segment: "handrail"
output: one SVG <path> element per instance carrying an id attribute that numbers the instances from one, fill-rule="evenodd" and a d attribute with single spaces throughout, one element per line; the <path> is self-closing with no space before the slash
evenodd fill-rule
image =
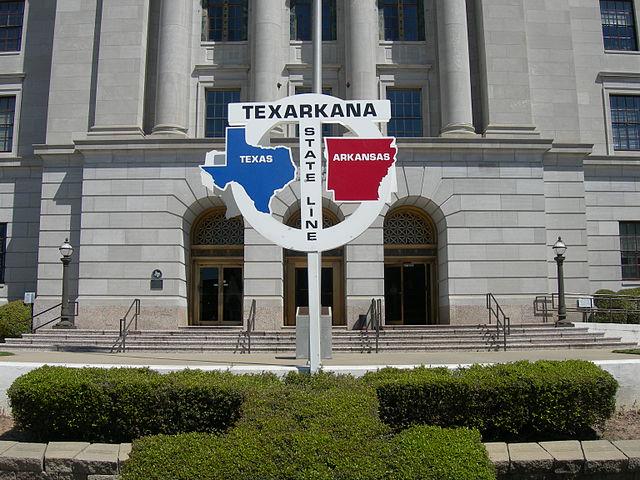
<path id="1" fill-rule="evenodd" d="M 507 335 L 510 335 L 511 331 L 511 323 L 510 318 L 505 314 L 494 295 L 490 293 L 487 293 L 486 298 L 486 304 L 489 315 L 489 320 L 488 324 L 492 325 L 492 318 L 495 318 L 496 322 L 496 338 L 500 338 L 502 333 L 504 351 L 507 351 Z"/>
<path id="2" fill-rule="evenodd" d="M 51 324 L 56 321 L 61 319 L 61 314 L 55 318 L 51 319 L 44 323 L 35 327 L 34 326 L 34 319 L 40 316 L 53 310 L 61 307 L 63 303 L 59 303 L 51 307 L 34 315 L 28 319 L 30 326 L 30 330 L 31 334 L 34 334 L 40 329 Z M 74 308 L 72 316 L 77 317 L 78 315 L 78 301 L 74 302 L 68 302 L 74 305 Z"/>
<path id="3" fill-rule="evenodd" d="M 363 333 L 364 331 L 363 340 L 365 337 L 369 341 L 369 330 L 371 329 L 375 331 L 375 352 L 379 353 L 379 342 L 381 323 L 382 308 L 381 305 L 381 299 L 377 299 L 373 298 L 371 302 L 370 306 L 366 314 L 366 320 L 363 326 Z"/>
<path id="4" fill-rule="evenodd" d="M 612 323 L 630 323 L 635 324 L 640 323 L 640 297 L 621 294 L 593 294 L 565 293 L 566 311 L 582 313 L 584 323 L 590 321 Z M 558 310 L 558 293 L 552 293 L 545 295 L 538 295 L 534 301 L 534 315 L 539 316 L 547 314 L 547 305 L 550 305 L 552 310 Z M 538 306 L 543 305 L 542 313 Z"/>
<path id="5" fill-rule="evenodd" d="M 252 299 L 246 325 L 246 329 L 241 332 L 236 343 L 235 351 L 237 352 L 240 347 L 241 340 L 242 342 L 242 349 L 239 353 L 245 353 L 245 344 L 244 340 L 246 339 L 246 353 L 251 354 L 251 335 L 255 328 L 256 306 L 256 300 Z"/>
<path id="6" fill-rule="evenodd" d="M 126 341 L 131 325 L 134 324 L 134 331 L 138 331 L 138 319 L 140 315 L 140 299 L 134 299 L 124 316 L 120 319 L 119 332 L 119 337 L 115 344 L 111 347 L 111 353 L 115 353 L 126 352 Z M 132 312 L 133 309 L 133 317 L 127 322 L 129 316 Z"/>

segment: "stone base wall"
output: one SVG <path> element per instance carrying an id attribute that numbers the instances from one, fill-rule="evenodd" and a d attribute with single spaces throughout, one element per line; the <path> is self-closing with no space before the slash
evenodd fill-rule
<path id="1" fill-rule="evenodd" d="M 131 449 L 131 444 L 92 444 L 80 442 L 22 443 L 5 441 L 0 441 L 0 480 L 16 480 L 20 479 L 39 480 L 114 480 L 118 478 L 123 464 L 129 457 Z"/>

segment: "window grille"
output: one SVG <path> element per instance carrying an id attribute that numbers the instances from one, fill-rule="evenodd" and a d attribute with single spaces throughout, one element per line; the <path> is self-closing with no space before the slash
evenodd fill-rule
<path id="1" fill-rule="evenodd" d="M 216 90 L 206 90 L 206 110 L 205 133 L 205 137 L 210 138 L 224 138 L 228 124 L 228 105 L 231 103 L 236 103 L 240 101 L 240 89 L 226 89 L 222 90 L 218 89 Z"/>
<path id="2" fill-rule="evenodd" d="M 290 37 L 292 40 L 305 41 L 311 41 L 313 32 L 313 0 L 291 0 L 290 7 L 291 16 L 290 21 Z M 322 5 L 323 12 L 322 31 L 322 35 L 323 41 L 335 41 L 337 37 L 337 25 L 336 0 L 323 0 Z"/>
<path id="3" fill-rule="evenodd" d="M 605 50 L 611 50 L 634 51 L 638 50 L 633 0 L 600 0 L 600 6 Z"/>
<path id="4" fill-rule="evenodd" d="M 241 41 L 246 41 L 248 37 L 248 0 L 203 0 L 203 20 L 202 41 L 209 41 L 228 42 Z"/>
<path id="5" fill-rule="evenodd" d="M 418 245 L 422 246 L 435 244 L 435 237 L 432 226 L 424 217 L 414 212 L 401 209 L 390 213 L 385 217 L 384 228 L 384 245 Z"/>
<path id="6" fill-rule="evenodd" d="M 382 39 L 392 41 L 425 41 L 424 4 L 423 0 L 378 0 L 379 17 L 380 27 L 380 34 Z"/>
<path id="7" fill-rule="evenodd" d="M 640 222 L 620 222 L 621 265 L 622 267 L 622 280 L 640 279 Z"/>
<path id="8" fill-rule="evenodd" d="M 193 238 L 192 245 L 201 246 L 215 246 L 244 245 L 244 224 L 241 217 L 235 217 L 227 220 L 224 211 L 214 211 L 199 222 Z"/>
<path id="9" fill-rule="evenodd" d="M 409 89 L 387 88 L 387 97 L 391 103 L 391 112 L 392 116 L 388 126 L 388 135 L 398 137 L 423 137 L 422 104 L 422 93 L 421 89 Z"/>
<path id="10" fill-rule="evenodd" d="M 22 31 L 25 1 L 6 1 L 0 0 L 0 51 L 3 52 L 21 51 Z"/>
<path id="11" fill-rule="evenodd" d="M 611 115 L 614 149 L 624 151 L 635 151 L 640 150 L 640 95 L 610 95 L 611 111 Z"/>
<path id="12" fill-rule="evenodd" d="M 11 152 L 13 148 L 14 116 L 15 118 L 15 96 L 8 96 L 6 97 L 0 97 L 0 151 L 5 152 Z"/>

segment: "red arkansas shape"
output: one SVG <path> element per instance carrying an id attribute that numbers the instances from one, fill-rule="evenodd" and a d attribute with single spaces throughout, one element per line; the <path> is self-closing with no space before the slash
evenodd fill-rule
<path id="1" fill-rule="evenodd" d="M 396 163 L 397 148 L 393 144 L 396 138 L 386 137 L 373 139 L 325 138 L 328 160 L 327 183 L 327 190 L 333 191 L 335 201 L 355 202 L 379 200 L 379 187 L 383 178 L 387 176 L 390 168 Z"/>

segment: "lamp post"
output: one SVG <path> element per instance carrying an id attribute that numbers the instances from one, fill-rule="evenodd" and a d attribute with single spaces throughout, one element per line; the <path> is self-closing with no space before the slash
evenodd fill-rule
<path id="1" fill-rule="evenodd" d="M 557 266 L 558 288 L 558 324 L 566 324 L 566 309 L 564 285 L 563 263 L 565 259 L 564 255 L 567 249 L 567 247 L 559 236 L 558 239 L 552 248 L 556 254 L 555 259 Z"/>
<path id="2" fill-rule="evenodd" d="M 61 256 L 61 261 L 63 265 L 62 288 L 61 311 L 60 322 L 53 327 L 59 329 L 72 329 L 76 328 L 73 318 L 73 314 L 70 312 L 69 305 L 68 278 L 68 268 L 74 249 L 66 238 L 64 242 L 59 248 Z"/>

